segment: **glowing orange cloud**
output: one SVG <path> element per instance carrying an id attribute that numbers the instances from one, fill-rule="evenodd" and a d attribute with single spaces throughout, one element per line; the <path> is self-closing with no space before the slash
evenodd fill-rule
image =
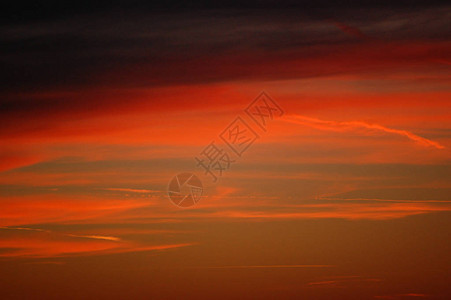
<path id="1" fill-rule="evenodd" d="M 316 128 L 316 129 L 332 131 L 349 131 L 359 129 L 366 129 L 378 131 L 380 132 L 391 133 L 399 135 L 404 136 L 413 141 L 414 141 L 423 146 L 432 147 L 439 149 L 444 149 L 445 147 L 438 143 L 414 134 L 408 131 L 389 128 L 378 124 L 370 124 L 365 122 L 359 121 L 346 121 L 342 122 L 336 121 L 328 121 L 315 118 L 308 117 L 300 115 L 291 115 L 284 117 L 284 121 L 296 124 L 304 125 Z"/>
<path id="2" fill-rule="evenodd" d="M 0 253 L 0 257 L 55 257 L 68 256 L 91 255 L 121 253 L 159 250 L 163 250 L 188 246 L 193 245 L 192 243 L 167 244 L 153 245 L 147 245 L 134 241 L 125 241 L 117 237 L 93 235 L 82 235 L 59 233 L 52 232 L 48 230 L 44 230 L 31 228 L 19 228 L 1 227 L 0 229 L 8 231 L 17 231 L 15 232 L 25 231 L 26 234 L 18 235 L 8 235 L 0 237 L 0 249 L 4 248 L 4 252 Z"/>
<path id="3" fill-rule="evenodd" d="M 1 198 L 2 208 L 0 212 L 0 226 L 16 226 L 26 224 L 33 224 L 51 222 L 72 222 L 76 221 L 81 222 L 84 220 L 95 220 L 99 218 L 142 207 L 150 206 L 153 204 L 147 199 L 106 199 L 97 197 L 64 197 L 48 194 L 47 195 L 26 197 L 11 197 L 6 200 Z"/>

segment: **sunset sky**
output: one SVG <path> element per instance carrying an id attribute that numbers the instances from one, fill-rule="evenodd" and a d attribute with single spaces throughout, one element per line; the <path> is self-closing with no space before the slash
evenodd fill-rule
<path id="1" fill-rule="evenodd" d="M 451 6 L 435 1 L 349 1 L 346 5 L 332 1 L 251 1 L 244 4 L 232 0 L 220 3 L 114 1 L 80 1 L 71 6 L 60 1 L 34 2 L 18 1 L 0 5 L 0 299 L 451 299 Z M 173 204 L 167 194 L 168 183 L 177 173 L 193 173 L 202 181 L 203 193 L 198 203 L 184 209 Z M 215 182 L 195 160 L 212 141 L 234 161 Z M 238 116 L 258 137 L 239 157 L 220 137 Z M 263 129 L 244 111 L 263 92 L 282 110 Z"/>

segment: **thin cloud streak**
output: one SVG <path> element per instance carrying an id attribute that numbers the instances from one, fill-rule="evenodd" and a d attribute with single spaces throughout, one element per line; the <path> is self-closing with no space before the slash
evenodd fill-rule
<path id="1" fill-rule="evenodd" d="M 283 118 L 282 120 L 286 122 L 312 127 L 321 130 L 334 131 L 341 132 L 352 131 L 358 129 L 367 129 L 382 132 L 388 133 L 392 133 L 397 135 L 404 136 L 413 141 L 423 146 L 429 147 L 433 147 L 439 149 L 445 149 L 445 147 L 437 142 L 421 137 L 412 133 L 408 131 L 390 128 L 377 124 L 372 124 L 361 121 L 335 121 L 323 120 L 315 118 L 299 115 L 291 115 Z"/>
<path id="2" fill-rule="evenodd" d="M 117 237 L 108 236 L 92 235 L 79 235 L 69 234 L 68 236 L 83 238 L 94 239 L 104 240 L 113 241 L 120 241 L 121 239 Z"/>
<path id="3" fill-rule="evenodd" d="M 337 267 L 334 265 L 244 265 L 240 266 L 215 266 L 207 267 L 205 268 L 214 269 L 248 269 L 269 268 L 324 268 Z"/>
<path id="4" fill-rule="evenodd" d="M 333 285 L 334 286 L 338 286 L 338 285 L 342 286 L 342 284 L 347 284 L 355 282 L 380 282 L 383 280 L 379 278 L 363 278 L 360 276 L 351 276 L 346 278 L 334 277 L 337 279 L 331 280 L 327 280 L 311 282 L 306 285 L 311 286 L 329 286 Z"/>
<path id="5" fill-rule="evenodd" d="M 355 27 L 349 26 L 349 25 L 339 21 L 333 19 L 329 20 L 339 29 L 344 33 L 345 33 L 351 36 L 361 39 L 368 39 L 370 38 L 366 35 L 359 29 Z"/>
<path id="6" fill-rule="evenodd" d="M 375 296 L 373 297 L 376 299 L 391 299 L 395 300 L 397 299 L 414 298 L 412 297 L 419 298 L 425 298 L 431 296 L 429 295 L 417 293 L 408 293 L 406 294 L 387 295 Z"/>
<path id="7" fill-rule="evenodd" d="M 139 193 L 155 193 L 164 192 L 162 191 L 154 190 L 140 189 L 122 188 L 105 188 L 101 190 L 114 191 L 124 192 Z"/>
<path id="8" fill-rule="evenodd" d="M 87 255 L 98 255 L 122 253 L 163 250 L 194 245 L 194 243 L 186 243 L 147 245 L 137 241 L 126 241 L 114 236 L 73 234 L 53 232 L 48 230 L 20 227 L 2 227 L 0 229 L 22 231 L 28 231 L 28 233 L 24 233 L 20 235 L 8 235 L 0 237 L 0 257 L 33 257 L 37 258 L 74 256 Z"/>
<path id="9" fill-rule="evenodd" d="M 121 239 L 117 237 L 112 236 L 96 235 L 83 235 L 71 234 L 59 233 L 58 235 L 73 237 L 82 238 L 95 239 L 113 241 L 120 241 Z M 42 232 L 55 234 L 57 234 L 49 230 L 41 229 L 37 228 L 19 227 L 14 227 L 0 226 L 0 229 L 11 230 L 18 230 L 29 231 Z"/>

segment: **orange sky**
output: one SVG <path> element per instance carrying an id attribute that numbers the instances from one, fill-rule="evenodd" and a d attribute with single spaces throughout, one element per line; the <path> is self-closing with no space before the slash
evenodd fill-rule
<path id="1" fill-rule="evenodd" d="M 230 19 L 219 13 L 217 22 L 206 17 L 181 13 L 166 23 L 163 15 L 153 15 L 152 23 L 139 13 L 127 15 L 114 34 L 106 24 L 115 24 L 116 14 L 102 16 L 78 15 L 42 21 L 38 31 L 29 24 L 4 23 L 0 27 L 10 48 L 4 50 L 9 60 L 4 65 L 17 71 L 21 84 L 1 84 L 2 104 L 0 138 L 0 244 L 1 286 L 5 299 L 25 299 L 35 295 L 43 299 L 94 299 L 131 298 L 135 299 L 229 298 L 244 294 L 243 298 L 354 299 L 445 299 L 449 297 L 451 184 L 450 177 L 451 142 L 450 43 L 440 17 L 449 13 L 449 7 L 436 7 L 390 15 L 368 13 L 368 20 L 339 18 L 300 18 L 301 22 L 276 18 L 264 23 L 264 16 L 242 13 Z M 216 184 L 197 167 L 195 158 L 213 140 L 226 150 L 218 135 L 238 116 L 242 116 L 260 136 L 255 143 L 225 171 Z M 194 172 L 202 179 L 204 194 L 197 205 L 182 210 L 171 203 L 166 191 L 169 180 L 179 172 Z M 264 133 L 243 111 L 264 90 L 284 109 L 284 115 L 271 121 Z M 9 51 L 36 38 L 41 41 L 54 38 L 58 34 L 87 42 L 66 55 L 49 46 L 30 43 L 30 53 Z M 414 19 L 428 20 L 422 29 Z M 137 29 L 140 23 L 156 29 Z M 94 25 L 81 30 L 77 24 Z M 90 40 L 99 37 L 98 45 Z"/>

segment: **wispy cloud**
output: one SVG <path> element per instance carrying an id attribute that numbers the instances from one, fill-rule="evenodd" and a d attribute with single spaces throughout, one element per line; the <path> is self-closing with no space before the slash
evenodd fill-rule
<path id="1" fill-rule="evenodd" d="M 96 235 L 84 235 L 65 233 L 56 233 L 49 230 L 42 229 L 38 228 L 18 227 L 13 227 L 1 226 L 0 229 L 9 230 L 29 231 L 40 232 L 50 233 L 62 236 L 74 237 L 79 238 L 97 239 L 99 240 L 118 241 L 122 240 L 120 238 L 112 236 Z"/>
<path id="2" fill-rule="evenodd" d="M 25 224 L 33 224 L 53 222 L 65 222 L 89 220 L 94 221 L 99 219 L 152 205 L 148 199 L 110 199 L 98 198 L 89 196 L 85 197 L 63 197 L 47 194 L 42 196 L 22 197 L 10 197 L 6 199 L 2 199 L 2 209 L 0 212 L 0 225 L 5 226 L 21 226 Z"/>
<path id="3" fill-rule="evenodd" d="M 395 134 L 406 137 L 411 140 L 423 146 L 429 147 L 433 147 L 439 149 L 443 149 L 446 147 L 436 142 L 428 139 L 417 135 L 406 130 L 395 129 L 387 127 L 382 125 L 376 124 L 371 124 L 366 122 L 360 121 L 332 121 L 319 119 L 300 115 L 288 115 L 283 118 L 284 121 L 296 124 L 312 127 L 321 130 L 341 132 L 354 131 L 360 129 L 365 129 L 371 131 Z"/>
<path id="4" fill-rule="evenodd" d="M 390 299 L 394 300 L 399 299 L 420 298 L 424 298 L 429 297 L 429 295 L 418 293 L 408 293 L 404 294 L 386 295 L 374 296 L 375 299 Z"/>
<path id="5" fill-rule="evenodd" d="M 310 282 L 307 285 L 311 287 L 341 287 L 344 285 L 350 285 L 348 284 L 367 282 L 367 283 L 374 282 L 380 282 L 383 280 L 379 278 L 367 278 L 360 276 L 339 276 L 326 280 L 325 280 Z"/>
<path id="6" fill-rule="evenodd" d="M 339 29 L 343 32 L 357 38 L 361 39 L 365 39 L 369 38 L 368 36 L 364 34 L 361 30 L 357 28 L 344 23 L 333 19 L 329 20 Z"/>
<path id="7" fill-rule="evenodd" d="M 113 241 L 120 241 L 121 239 L 117 237 L 110 236 L 92 235 L 80 235 L 68 234 L 68 236 L 83 238 L 94 239 L 104 240 Z"/>
<path id="8" fill-rule="evenodd" d="M 335 265 L 322 265 L 306 264 L 298 265 L 294 264 L 292 265 L 246 265 L 226 266 L 215 266 L 207 267 L 205 268 L 222 269 L 249 269 L 268 268 L 326 268 L 335 267 Z"/>
<path id="9" fill-rule="evenodd" d="M 141 189 L 123 188 L 105 188 L 102 190 L 115 191 L 123 192 L 138 193 L 157 193 L 162 192 L 164 191 L 153 190 L 145 189 Z"/>
<path id="10" fill-rule="evenodd" d="M 425 202 L 405 203 L 386 202 L 376 203 L 351 203 L 344 201 L 332 203 L 317 202 L 318 204 L 279 205 L 277 206 L 267 206 L 259 208 L 253 207 L 236 207 L 224 208 L 224 210 L 202 215 L 205 217 L 210 216 L 210 217 L 230 219 L 252 219 L 256 220 L 273 219 L 319 219 L 330 218 L 356 220 L 370 219 L 371 220 L 383 220 L 401 218 L 421 214 L 451 210 L 449 203 L 429 203 Z M 196 215 L 201 217 L 201 214 Z"/>
<path id="11" fill-rule="evenodd" d="M 136 241 L 124 240 L 118 237 L 99 235 L 87 235 L 53 232 L 48 230 L 22 227 L 0 227 L 5 230 L 25 231 L 24 234 L 7 235 L 0 237 L 0 257 L 32 257 L 36 258 L 55 257 L 77 256 L 84 255 L 99 255 L 121 253 L 151 251 L 163 250 L 194 245 L 193 243 L 179 243 L 150 245 Z"/>

